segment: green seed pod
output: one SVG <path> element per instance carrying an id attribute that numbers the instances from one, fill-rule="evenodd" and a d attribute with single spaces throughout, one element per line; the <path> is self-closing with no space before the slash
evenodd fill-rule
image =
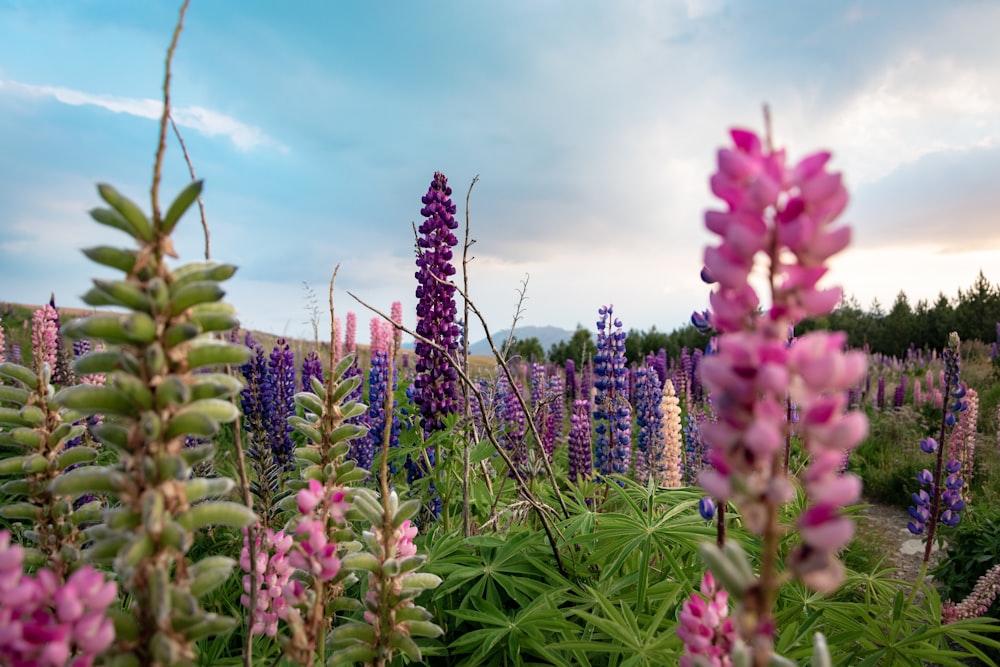
<path id="1" fill-rule="evenodd" d="M 187 530 L 192 532 L 211 525 L 220 525 L 238 528 L 250 525 L 258 519 L 252 510 L 241 504 L 233 502 L 215 501 L 208 501 L 194 506 L 187 512 L 176 518 L 179 524 Z"/>
<path id="2" fill-rule="evenodd" d="M 297 416 L 290 416 L 287 421 L 293 428 L 314 443 L 319 443 L 323 440 L 322 435 L 318 429 L 311 425 L 305 420 Z M 319 463 L 318 456 L 315 463 Z"/>
<path id="3" fill-rule="evenodd" d="M 38 389 L 39 384 L 38 375 L 32 370 L 20 365 L 9 362 L 4 362 L 0 364 L 0 374 L 21 383 L 29 390 L 34 391 Z"/>
<path id="4" fill-rule="evenodd" d="M 191 618 L 199 614 L 200 608 L 197 600 L 194 596 L 187 592 L 177 588 L 173 588 L 170 595 L 173 614 L 178 616 Z"/>
<path id="5" fill-rule="evenodd" d="M 23 502 L 10 503 L 0 506 L 0 517 L 14 521 L 37 521 L 40 517 L 40 509 L 31 503 Z"/>
<path id="6" fill-rule="evenodd" d="M 110 281 L 95 278 L 93 281 L 96 288 L 101 292 L 111 297 L 114 303 L 109 305 L 119 305 L 134 310 L 148 313 L 152 312 L 152 304 L 149 298 L 142 288 L 133 283 L 126 281 Z M 94 305 L 106 305 L 104 304 L 90 304 Z"/>
<path id="7" fill-rule="evenodd" d="M 142 667 L 138 657 L 131 653 L 122 653 L 114 656 L 106 661 L 107 667 Z M 120 639 L 123 641 L 129 641 L 122 635 L 116 631 L 116 639 Z M 138 631 L 137 629 L 136 634 L 137 636 Z"/>
<path id="8" fill-rule="evenodd" d="M 122 350 L 104 350 L 91 352 L 73 361 L 73 369 L 77 375 L 109 373 L 119 370 L 123 370 L 134 375 L 139 374 L 140 368 L 137 360 L 133 355 Z"/>
<path id="9" fill-rule="evenodd" d="M 374 628 L 366 623 L 354 622 L 335 627 L 333 633 L 333 641 L 336 643 L 341 643 L 345 644 L 357 641 L 366 644 L 370 644 L 374 643 Z"/>
<path id="10" fill-rule="evenodd" d="M 248 361 L 252 353 L 246 346 L 224 343 L 213 342 L 195 346 L 190 349 L 187 356 L 189 368 L 194 369 L 209 366 L 231 365 L 236 366 L 242 365 Z"/>
<path id="11" fill-rule="evenodd" d="M 208 280 L 181 284 L 175 283 L 170 286 L 171 299 L 170 304 L 170 315 L 175 317 L 193 306 L 203 303 L 213 302 L 221 300 L 226 293 L 217 282 Z"/>
<path id="12" fill-rule="evenodd" d="M 122 329 L 129 342 L 141 344 L 147 344 L 152 342 L 157 334 L 157 324 L 149 315 L 143 312 L 134 312 L 125 318 L 122 322 Z"/>
<path id="13" fill-rule="evenodd" d="M 9 424 L 30 427 L 31 425 L 26 422 L 19 409 L 0 407 L 0 424 Z"/>
<path id="14" fill-rule="evenodd" d="M 179 290 L 197 282 L 221 282 L 229 279 L 236 273 L 237 267 L 233 265 L 214 262 L 190 262 L 174 270 L 175 281 L 170 287 L 175 295 Z"/>
<path id="15" fill-rule="evenodd" d="M 410 499 L 403 503 L 395 512 L 393 518 L 393 528 L 397 529 L 407 520 L 413 518 L 420 509 L 421 503 L 419 499 Z"/>
<path id="16" fill-rule="evenodd" d="M 211 332 L 228 331 L 236 328 L 239 324 L 238 318 L 233 315 L 226 313 L 198 313 L 192 312 L 190 315 L 190 321 L 199 326 L 203 332 Z"/>
<path id="17" fill-rule="evenodd" d="M 26 405 L 19 410 L 19 413 L 25 424 L 34 427 L 41 427 L 45 422 L 46 416 L 44 411 L 36 405 Z"/>
<path id="18" fill-rule="evenodd" d="M 196 180 L 191 183 L 182 190 L 170 205 L 160 223 L 160 232 L 164 235 L 169 235 L 183 215 L 197 198 L 201 195 L 203 184 L 203 180 Z"/>
<path id="19" fill-rule="evenodd" d="M 84 249 L 83 254 L 96 263 L 112 268 L 117 269 L 127 274 L 131 273 L 136 263 L 136 251 L 132 250 L 116 248 L 108 246 L 98 246 Z"/>
<path id="20" fill-rule="evenodd" d="M 164 343 L 169 350 L 188 342 L 194 339 L 203 332 L 196 324 L 189 322 L 181 322 L 166 329 Z"/>
<path id="21" fill-rule="evenodd" d="M 180 662 L 184 653 L 183 647 L 176 641 L 163 632 L 156 632 L 152 637 L 149 644 L 151 653 L 157 665 L 174 665 Z"/>
<path id="22" fill-rule="evenodd" d="M 169 291 L 166 284 L 159 276 L 150 279 L 147 283 L 145 289 L 153 309 L 153 312 L 157 314 L 164 313 L 168 307 L 169 297 Z"/>
<path id="23" fill-rule="evenodd" d="M 426 590 L 438 587 L 441 583 L 442 579 L 436 575 L 429 573 L 412 573 L 402 581 L 404 589 L 417 590 Z"/>
<path id="24" fill-rule="evenodd" d="M 111 618 L 114 626 L 116 639 L 125 642 L 133 642 L 138 639 L 139 631 L 139 625 L 136 616 L 122 610 L 111 607 L 106 612 L 107 616 Z M 138 662 L 135 666 L 138 667 Z"/>
<path id="25" fill-rule="evenodd" d="M 228 580 L 236 566 L 236 561 L 230 558 L 222 556 L 209 556 L 191 566 L 188 573 L 191 578 L 190 591 L 197 598 L 202 598 Z"/>
<path id="26" fill-rule="evenodd" d="M 198 624 L 183 632 L 185 639 L 192 642 L 210 636 L 226 633 L 232 631 L 238 624 L 235 618 L 223 616 L 208 612 Z"/>
<path id="27" fill-rule="evenodd" d="M 345 555 L 341 560 L 342 569 L 358 571 L 363 570 L 374 573 L 377 573 L 379 569 L 379 563 L 376 557 L 372 553 L 366 552 L 356 552 Z"/>
<path id="28" fill-rule="evenodd" d="M 95 542 L 88 549 L 84 550 L 83 555 L 84 560 L 97 564 L 108 564 L 117 558 L 122 549 L 127 545 L 128 539 L 124 536 L 117 535 L 104 538 Z"/>
<path id="29" fill-rule="evenodd" d="M 0 493 L 11 497 L 30 496 L 32 492 L 31 485 L 25 480 L 11 480 L 6 482 L 0 486 Z"/>
<path id="30" fill-rule="evenodd" d="M 34 569 L 47 565 L 48 559 L 46 555 L 39 550 L 34 548 L 28 547 L 23 550 L 24 558 L 24 565 L 29 568 Z"/>
<path id="31" fill-rule="evenodd" d="M 349 394 L 360 385 L 362 381 L 360 377 L 352 377 L 337 384 L 330 399 L 333 404 L 338 404 Z"/>
<path id="32" fill-rule="evenodd" d="M 376 655 L 370 645 L 360 644 L 356 644 L 335 651 L 331 653 L 327 661 L 327 665 L 338 665 L 373 664 Z"/>
<path id="33" fill-rule="evenodd" d="M 13 404 L 17 407 L 23 406 L 28 400 L 31 394 L 28 390 L 13 386 L 5 385 L 0 385 L 0 402 Z"/>
<path id="34" fill-rule="evenodd" d="M 744 580 L 750 582 L 756 578 L 753 568 L 745 552 L 736 540 L 725 540 L 722 549 L 724 555 L 733 565 L 738 571 Z"/>
<path id="35" fill-rule="evenodd" d="M 53 514 L 56 518 L 63 518 L 69 516 L 73 511 L 72 504 L 64 499 L 60 499 L 53 502 L 51 506 Z"/>
<path id="36" fill-rule="evenodd" d="M 91 287 L 80 299 L 88 305 L 97 308 L 105 307 L 109 306 L 118 307 L 122 305 L 115 299 L 103 291 L 96 287 Z"/>
<path id="37" fill-rule="evenodd" d="M 185 408 L 185 412 L 192 411 L 196 411 L 209 417 L 221 423 L 228 423 L 234 421 L 239 418 L 240 414 L 239 409 L 231 402 L 227 400 L 215 399 L 201 399 L 192 402 Z"/>
<path id="38" fill-rule="evenodd" d="M 310 379 L 312 388 L 314 393 L 321 399 L 319 400 L 325 401 L 327 393 L 325 387 L 321 381 L 316 377 L 311 377 Z"/>
<path id="39" fill-rule="evenodd" d="M 130 570 L 135 567 L 143 560 L 148 557 L 153 553 L 155 546 L 151 536 L 145 533 L 141 533 L 131 540 L 123 549 L 120 556 L 123 564 Z M 153 581 L 151 577 L 150 584 L 152 589 Z M 162 594 L 165 595 L 167 591 L 163 590 Z M 154 570 L 154 572 L 160 572 L 163 570 Z M 162 574 L 166 577 L 166 571 Z"/>
<path id="40" fill-rule="evenodd" d="M 38 454 L 31 454 L 33 455 L 28 455 L 23 463 L 23 467 L 22 469 L 24 473 L 32 474 L 44 472 L 48 469 L 48 460 L 44 455 Z"/>
<path id="41" fill-rule="evenodd" d="M 155 489 L 150 489 L 142 496 L 141 503 L 141 509 L 142 523 L 145 530 L 148 533 L 155 539 L 162 531 L 163 525 L 166 519 L 165 503 L 162 494 Z"/>
<path id="42" fill-rule="evenodd" d="M 134 238 L 138 240 L 140 238 L 138 233 L 127 219 L 119 213 L 113 209 L 103 208 L 95 208 L 90 210 L 89 214 L 96 222 L 122 231 Z"/>
<path id="43" fill-rule="evenodd" d="M 191 399 L 198 400 L 212 398 L 229 398 L 238 394 L 244 389 L 244 383 L 235 376 L 219 373 L 206 373 L 193 376 L 194 383 L 191 387 Z"/>
<path id="44" fill-rule="evenodd" d="M 443 634 L 443 630 L 437 625 L 431 622 L 425 621 L 409 621 L 406 626 L 407 630 L 411 636 L 432 638 L 437 637 Z"/>
<path id="45" fill-rule="evenodd" d="M 111 314 L 99 314 L 75 319 L 63 325 L 62 332 L 72 338 L 82 338 L 101 339 L 116 343 L 128 341 L 123 326 L 123 316 Z"/>
<path id="46" fill-rule="evenodd" d="M 34 429 L 25 427 L 17 427 L 9 431 L 12 440 L 16 443 L 20 444 L 32 449 L 37 449 L 41 446 L 42 434 L 38 431 Z"/>
<path id="47" fill-rule="evenodd" d="M 56 461 L 56 469 L 61 471 L 72 465 L 88 463 L 96 459 L 98 455 L 97 449 L 81 445 L 67 449 L 60 453 Z"/>
<path id="48" fill-rule="evenodd" d="M 94 426 L 91 430 L 92 435 L 101 443 L 125 452 L 128 448 L 128 430 L 121 425 L 108 422 L 105 422 Z"/>
<path id="49" fill-rule="evenodd" d="M 417 570 L 426 560 L 426 556 L 420 554 L 416 554 L 400 561 L 400 571 L 404 574 Z"/>
<path id="50" fill-rule="evenodd" d="M 157 343 L 146 347 L 145 358 L 147 366 L 152 374 L 157 375 L 164 373 L 166 366 L 166 355 L 161 345 Z"/>
<path id="51" fill-rule="evenodd" d="M 83 524 L 96 522 L 102 520 L 102 511 L 98 508 L 79 508 L 70 516 L 70 523 L 75 526 L 79 526 Z"/>
<path id="52" fill-rule="evenodd" d="M 186 553 L 190 548 L 192 543 L 192 539 L 188 532 L 175 521 L 167 521 L 164 526 L 160 538 L 162 544 L 170 548 L 175 549 L 181 553 Z"/>
<path id="53" fill-rule="evenodd" d="M 136 239 L 149 243 L 154 237 L 152 226 L 149 220 L 141 210 L 134 202 L 120 194 L 113 186 L 106 184 L 98 184 L 98 191 L 102 199 L 106 202 L 125 219 L 135 232 Z"/>
<path id="54" fill-rule="evenodd" d="M 158 414 L 151 412 L 143 412 L 140 418 L 140 428 L 146 441 L 154 441 L 159 440 L 162 429 L 162 421 Z"/>
<path id="55" fill-rule="evenodd" d="M 77 496 L 87 493 L 119 493 L 126 487 L 127 479 L 121 472 L 108 467 L 86 466 L 63 473 L 50 482 L 49 489 L 52 494 L 57 495 Z"/>
<path id="56" fill-rule="evenodd" d="M 188 385 L 179 376 L 173 375 L 167 375 L 156 389 L 155 398 L 156 410 L 162 410 L 168 407 L 185 405 L 191 398 L 191 391 Z"/>
<path id="57" fill-rule="evenodd" d="M 321 462 L 319 450 L 311 447 L 299 447 L 294 450 L 294 453 L 297 458 L 310 463 L 318 465 Z"/>
<path id="58" fill-rule="evenodd" d="M 415 642 L 408 636 L 396 630 L 392 630 L 390 634 L 390 647 L 397 649 L 413 662 L 417 663 L 421 662 L 421 652 Z"/>
<path id="59" fill-rule="evenodd" d="M 88 385 L 84 384 L 64 388 L 57 393 L 54 400 L 61 406 L 87 415 L 96 414 L 108 415 L 112 414 L 135 419 L 138 415 L 137 404 L 128 395 L 117 389 L 108 386 Z"/>
<path id="60" fill-rule="evenodd" d="M 203 462 L 211 459 L 215 451 L 215 445 L 212 443 L 202 443 L 202 444 L 186 447 L 182 450 L 181 455 L 185 463 L 189 467 L 193 467 Z"/>
<path id="61" fill-rule="evenodd" d="M 411 607 L 402 607 L 396 610 L 395 615 L 397 622 L 429 621 L 434 617 L 427 610 L 419 606 L 413 606 Z"/>
<path id="62" fill-rule="evenodd" d="M 213 437 L 220 429 L 219 423 L 210 417 L 200 412 L 188 409 L 172 418 L 167 426 L 164 435 L 165 439 L 170 440 L 175 438 L 189 435 L 201 437 Z"/>
<path id="63" fill-rule="evenodd" d="M 300 392 L 294 395 L 295 404 L 317 415 L 324 414 L 325 409 L 323 404 L 315 393 L 308 392 Z"/>
<path id="64" fill-rule="evenodd" d="M 86 424 L 73 424 L 69 422 L 64 422 L 57 427 L 52 433 L 50 440 L 53 447 L 61 447 L 68 441 L 82 436 L 86 431 Z M 78 449 L 82 446 L 79 446 L 72 449 Z"/>
<path id="65" fill-rule="evenodd" d="M 145 382 L 138 377 L 123 371 L 115 371 L 108 376 L 107 385 L 119 391 L 125 395 L 141 410 L 151 410 L 153 407 L 153 396 L 152 392 Z"/>
<path id="66" fill-rule="evenodd" d="M 367 412 L 368 406 L 362 403 L 351 401 L 341 406 L 341 418 L 346 420 L 363 415 Z"/>
<path id="67" fill-rule="evenodd" d="M 184 487 L 185 499 L 190 505 L 209 498 L 222 498 L 228 495 L 235 485 L 235 481 L 227 477 L 205 478 L 199 477 L 186 482 Z"/>

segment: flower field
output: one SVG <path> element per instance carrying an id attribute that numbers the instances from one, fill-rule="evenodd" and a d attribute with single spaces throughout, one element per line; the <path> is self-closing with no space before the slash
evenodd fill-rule
<path id="1" fill-rule="evenodd" d="M 850 243 L 851 229 L 839 219 L 850 197 L 826 150 L 792 160 L 766 130 L 731 129 L 707 180 L 717 203 L 703 220 L 714 241 L 704 250 L 705 309 L 658 345 L 625 329 L 628 313 L 595 303 L 587 345 L 560 360 L 520 357 L 516 341 L 494 341 L 495 359 L 469 359 L 462 323 L 480 315 L 470 295 L 458 208 L 446 175 L 434 172 L 424 193 L 416 193 L 415 314 L 397 304 L 358 316 L 329 298 L 331 331 L 302 342 L 242 329 L 223 288 L 238 268 L 223 262 L 179 259 L 171 239 L 177 224 L 194 224 L 202 183 L 195 180 L 168 202 L 160 199 L 159 177 L 170 107 L 166 96 L 149 210 L 108 184 L 98 185 L 92 221 L 119 230 L 124 245 L 82 249 L 95 264 L 93 285 L 80 287 L 93 313 L 7 306 L 0 316 L 0 666 L 349 665 L 762 666 L 766 665 L 994 665 L 1000 650 L 992 607 L 1000 581 L 999 322 L 984 329 L 959 294 L 947 332 L 922 331 L 904 298 L 890 314 L 864 314 L 845 300 L 827 263 Z M 862 504 L 894 504 L 908 511 L 907 531 L 924 545 L 919 573 L 898 578 L 883 537 L 864 528 Z M 983 279 L 976 289 L 1000 310 L 1000 292 Z"/>

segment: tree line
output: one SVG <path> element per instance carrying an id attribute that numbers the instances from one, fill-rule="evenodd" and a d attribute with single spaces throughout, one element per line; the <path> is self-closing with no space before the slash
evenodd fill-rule
<path id="1" fill-rule="evenodd" d="M 846 332 L 850 348 L 861 348 L 867 344 L 871 351 L 902 358 L 911 345 L 918 349 L 941 350 L 946 346 L 949 333 L 956 330 L 963 340 L 979 340 L 987 345 L 999 339 L 997 327 L 1000 322 L 1000 286 L 990 283 L 981 270 L 974 283 L 967 289 L 960 289 L 952 299 L 940 292 L 932 304 L 923 298 L 911 305 L 905 291 L 900 290 L 888 312 L 876 298 L 867 309 L 861 307 L 856 298 L 847 296 L 829 316 L 800 322 L 794 332 L 799 335 L 818 329 L 837 330 Z M 670 359 L 678 357 L 682 348 L 703 349 L 709 344 L 710 336 L 699 333 L 690 323 L 668 333 L 659 331 L 653 326 L 647 331 L 630 329 L 625 341 L 627 358 L 630 363 L 639 363 L 648 355 L 664 349 Z M 579 367 L 584 360 L 593 356 L 595 349 L 595 335 L 579 324 L 570 339 L 553 345 L 546 352 L 537 338 L 515 339 L 509 354 L 528 360 L 563 365 L 567 359 L 573 359 Z"/>

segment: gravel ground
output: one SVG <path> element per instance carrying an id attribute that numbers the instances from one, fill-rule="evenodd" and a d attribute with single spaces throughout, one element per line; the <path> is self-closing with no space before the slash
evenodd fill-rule
<path id="1" fill-rule="evenodd" d="M 874 530 L 883 537 L 887 546 L 886 561 L 897 568 L 896 578 L 911 582 L 915 580 L 919 573 L 923 559 L 924 547 L 923 541 L 911 534 L 906 527 L 909 517 L 906 511 L 894 506 L 875 504 L 871 504 L 861 511 L 862 519 L 859 531 Z M 937 563 L 940 552 L 935 548 L 931 556 L 931 569 Z"/>

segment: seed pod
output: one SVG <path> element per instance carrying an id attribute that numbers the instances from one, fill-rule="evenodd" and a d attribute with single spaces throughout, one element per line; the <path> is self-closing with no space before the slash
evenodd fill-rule
<path id="1" fill-rule="evenodd" d="M 38 449 L 41 444 L 42 434 L 38 431 L 34 429 L 25 427 L 17 427 L 9 431 L 12 440 L 17 443 L 32 449 Z"/>
<path id="2" fill-rule="evenodd" d="M 421 662 L 421 654 L 419 648 L 410 637 L 396 630 L 392 630 L 390 634 L 390 647 L 397 649 L 413 662 Z"/>
<path id="3" fill-rule="evenodd" d="M 119 370 L 123 370 L 134 375 L 140 372 L 138 361 L 133 355 L 122 350 L 104 350 L 91 352 L 73 361 L 73 368 L 76 374 L 81 375 L 109 373 Z"/>
<path id="4" fill-rule="evenodd" d="M 61 471 L 73 465 L 88 463 L 96 459 L 98 454 L 97 450 L 91 447 L 85 446 L 77 446 L 65 450 L 61 452 L 56 461 L 56 469 Z"/>
<path id="5" fill-rule="evenodd" d="M 16 502 L 14 503 L 8 503 L 0 506 L 0 517 L 10 520 L 19 521 L 37 521 L 40 514 L 40 509 L 31 503 L 23 502 Z"/>
<path id="6" fill-rule="evenodd" d="M 138 415 L 137 403 L 120 390 L 108 386 L 88 385 L 83 384 L 67 387 L 59 391 L 55 398 L 56 402 L 63 407 L 74 410 L 86 415 L 97 414 L 112 414 L 135 419 Z"/>
<path id="7" fill-rule="evenodd" d="M 33 405 L 26 405 L 19 410 L 19 414 L 25 424 L 34 427 L 39 427 L 44 424 L 46 417 L 45 412 L 37 406 Z"/>
<path id="8" fill-rule="evenodd" d="M 221 501 L 211 501 L 196 505 L 177 518 L 178 523 L 187 530 L 192 532 L 211 525 L 221 525 L 239 528 L 254 523 L 257 519 L 252 510 L 241 504 Z"/>
<path id="9" fill-rule="evenodd" d="M 141 561 L 148 557 L 153 553 L 155 546 L 151 536 L 142 532 L 129 542 L 121 552 L 120 558 L 125 566 L 129 569 L 136 567 Z M 150 581 L 151 590 L 153 585 L 153 577 Z M 166 595 L 165 589 L 160 595 Z M 162 570 L 153 570 L 154 573 Z M 154 597 L 152 593 L 150 597 Z"/>
<path id="10" fill-rule="evenodd" d="M 109 305 L 119 305 L 134 310 L 148 313 L 152 312 L 152 305 L 149 298 L 142 288 L 133 283 L 126 281 L 112 281 L 97 279 L 93 279 L 95 287 L 101 292 L 111 297 L 114 303 Z M 90 304 L 94 306 L 103 304 Z"/>
<path id="11" fill-rule="evenodd" d="M 116 389 L 127 396 L 140 410 L 151 410 L 153 406 L 153 396 L 152 392 L 145 382 L 136 376 L 122 371 L 115 371 L 108 377 L 107 385 Z"/>
<path id="12" fill-rule="evenodd" d="M 210 556 L 196 563 L 189 568 L 189 574 L 191 578 L 190 591 L 197 598 L 202 598 L 228 580 L 232 573 L 236 564 L 235 560 L 222 556 Z"/>
<path id="13" fill-rule="evenodd" d="M 50 440 L 52 447 L 58 447 L 62 446 L 68 441 L 82 436 L 86 431 L 86 424 L 75 424 L 68 422 L 63 422 L 51 434 Z M 72 449 L 80 448 L 78 446 Z"/>
<path id="14" fill-rule="evenodd" d="M 214 478 L 196 478 L 185 482 L 184 491 L 186 500 L 190 505 L 209 498 L 218 498 L 225 497 L 235 487 L 235 482 L 231 478 L 225 477 L 218 477 Z"/>
<path id="15" fill-rule="evenodd" d="M 209 332 L 228 331 L 235 328 L 239 325 L 239 320 L 233 315 L 226 313 L 198 313 L 192 312 L 190 315 L 190 321 L 199 326 L 203 332 Z"/>
<path id="16" fill-rule="evenodd" d="M 108 246 L 98 246 L 84 249 L 83 254 L 96 263 L 112 268 L 117 269 L 127 274 L 131 273 L 135 265 L 136 259 L 136 251 L 134 250 L 116 248 Z"/>
<path id="17" fill-rule="evenodd" d="M 429 573 L 412 573 L 402 581 L 404 590 L 408 589 L 413 590 L 424 590 L 436 588 L 441 584 L 442 579 L 436 575 Z"/>
<path id="18" fill-rule="evenodd" d="M 443 630 L 437 625 L 431 622 L 425 621 L 409 621 L 406 626 L 407 630 L 411 636 L 432 638 L 437 637 L 443 634 Z"/>
<path id="19" fill-rule="evenodd" d="M 305 409 L 317 415 L 324 415 L 324 406 L 317 395 L 311 392 L 300 392 L 295 394 L 294 399 L 295 403 Z"/>
<path id="20" fill-rule="evenodd" d="M 154 237 L 152 226 L 149 220 L 137 205 L 132 201 L 118 192 L 114 187 L 107 184 L 98 184 L 98 191 L 102 199 L 106 202 L 125 219 L 134 230 L 137 239 L 148 243 L 152 241 Z"/>
<path id="21" fill-rule="evenodd" d="M 203 332 L 197 325 L 190 322 L 181 322 L 166 329 L 164 343 L 168 349 L 172 349 L 194 339 Z"/>
<path id="22" fill-rule="evenodd" d="M 368 552 L 356 552 L 347 554 L 341 558 L 341 564 L 343 569 L 350 570 L 363 570 L 374 573 L 379 572 L 379 563 L 376 557 L 372 554 Z"/>
<path id="23" fill-rule="evenodd" d="M 146 492 L 143 496 L 141 502 L 141 509 L 142 521 L 145 531 L 151 535 L 154 539 L 162 532 L 163 525 L 166 519 L 165 503 L 162 494 L 153 489 Z"/>
<path id="24" fill-rule="evenodd" d="M 169 235 L 183 215 L 191 205 L 201 194 L 203 187 L 203 180 L 196 180 L 189 184 L 181 191 L 170 205 L 163 217 L 160 224 L 160 230 L 162 235 Z"/>
<path id="25" fill-rule="evenodd" d="M 235 628 L 238 624 L 236 620 L 230 617 L 222 616 L 212 613 L 207 613 L 199 623 L 183 632 L 185 638 L 189 641 L 195 641 L 210 636 L 229 632 Z"/>
<path id="26" fill-rule="evenodd" d="M 181 453 L 181 456 L 188 467 L 193 467 L 203 462 L 211 459 L 215 451 L 215 447 L 213 443 L 205 443 L 184 448 Z"/>
<path id="27" fill-rule="evenodd" d="M 192 410 L 186 410 L 171 419 L 164 433 L 165 439 L 170 440 L 179 437 L 189 435 L 201 437 L 213 437 L 220 429 L 219 423 L 210 417 L 200 412 Z"/>
<path id="28" fill-rule="evenodd" d="M 19 387 L 4 385 L 0 385 L 0 402 L 12 403 L 19 407 L 23 406 L 28 400 L 30 396 L 30 392 Z"/>
<path id="29" fill-rule="evenodd" d="M 8 377 L 21 383 L 30 390 L 33 391 L 37 389 L 39 385 L 38 375 L 32 370 L 20 365 L 9 362 L 0 363 L 0 374 Z"/>
<path id="30" fill-rule="evenodd" d="M 89 211 L 89 215 L 98 223 L 120 230 L 132 237 L 138 240 L 140 238 L 138 232 L 127 219 L 114 209 L 102 208 L 94 208 Z"/>
<path id="31" fill-rule="evenodd" d="M 170 286 L 170 314 L 174 317 L 195 305 L 221 300 L 226 293 L 216 281 L 207 280 L 183 284 L 179 286 L 176 282 Z"/>
<path id="32" fill-rule="evenodd" d="M 236 377 L 222 373 L 206 373 L 193 376 L 194 383 L 191 387 L 191 400 L 197 400 L 211 398 L 229 398 L 241 392 L 244 387 L 244 383 Z"/>
<path id="33" fill-rule="evenodd" d="M 0 485 L 0 493 L 11 497 L 28 496 L 32 493 L 31 485 L 25 480 L 19 480 L 11 480 Z"/>
<path id="34" fill-rule="evenodd" d="M 94 466 L 86 466 L 63 473 L 50 482 L 49 491 L 55 495 L 77 496 L 86 493 L 118 493 L 124 489 L 127 483 L 125 476 L 120 472 L 110 468 Z"/>
<path id="35" fill-rule="evenodd" d="M 161 345 L 157 343 L 147 347 L 145 354 L 146 363 L 150 372 L 155 375 L 160 375 L 166 370 L 166 355 Z"/>
<path id="36" fill-rule="evenodd" d="M 106 422 L 93 426 L 90 433 L 101 443 L 122 451 L 128 450 L 128 430 L 122 425 Z"/>
<path id="37" fill-rule="evenodd" d="M 208 366 L 232 365 L 236 366 L 245 364 L 253 353 L 245 346 L 218 342 L 194 346 L 190 349 L 187 356 L 189 368 L 193 369 Z"/>

